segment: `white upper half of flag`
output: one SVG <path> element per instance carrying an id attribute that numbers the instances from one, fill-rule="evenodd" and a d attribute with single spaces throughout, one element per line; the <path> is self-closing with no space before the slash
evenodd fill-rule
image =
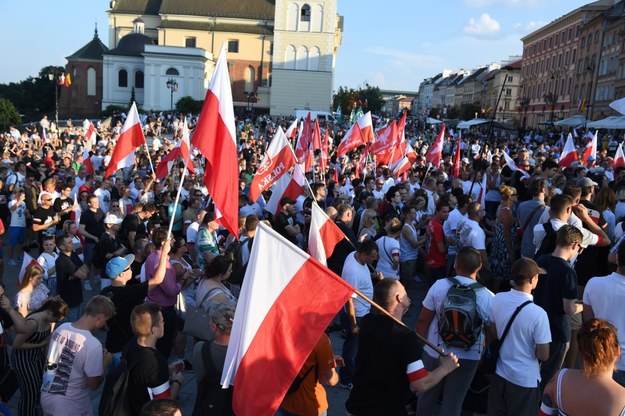
<path id="1" fill-rule="evenodd" d="M 304 164 L 302 164 L 296 163 L 293 172 L 293 178 L 296 182 L 298 184 L 303 187 L 307 186 L 308 185 L 308 181 L 305 176 L 305 171 Z"/>
<path id="2" fill-rule="evenodd" d="M 611 108 L 623 115 L 625 115 L 625 97 L 611 102 L 609 105 Z"/>
<path id="3" fill-rule="evenodd" d="M 289 146 L 288 141 L 285 134 L 279 125 L 273 139 L 269 145 L 266 154 L 272 159 L 278 155 L 283 148 Z M 263 160 L 266 158 L 264 156 Z M 261 165 L 263 164 L 261 160 Z"/>
<path id="4" fill-rule="evenodd" d="M 223 369 L 221 384 L 225 386 L 233 384 L 238 367 L 265 318 L 281 293 L 304 264 L 310 257 L 265 224 L 260 222 L 256 230 L 255 238 L 237 306 Z M 277 357 L 266 357 L 272 359 Z"/>
<path id="5" fill-rule="evenodd" d="M 310 255 L 324 265 L 327 265 L 327 258 L 320 231 L 323 226 L 330 218 L 316 202 L 312 203 L 310 226 L 309 239 L 309 249 Z"/>
<path id="6" fill-rule="evenodd" d="M 135 125 L 137 124 L 141 126 L 140 118 L 137 109 L 136 104 L 134 101 L 124 122 L 121 132 L 122 134 L 127 131 Z"/>
<path id="7" fill-rule="evenodd" d="M 284 174 L 272 185 L 271 190 L 272 192 L 270 197 L 265 206 L 265 210 L 272 213 L 276 213 L 281 199 L 283 197 L 284 193 L 292 179 L 292 177 L 288 172 Z"/>
<path id="8" fill-rule="evenodd" d="M 219 113 L 224 123 L 230 134 L 230 138 L 234 141 L 236 149 L 236 138 L 235 121 L 231 85 L 229 77 L 226 53 L 226 44 L 223 42 L 221 49 L 209 87 L 209 90 L 219 99 Z"/>
<path id="9" fill-rule="evenodd" d="M 299 120 L 295 119 L 288 128 L 285 133 L 285 135 L 289 138 L 295 137 L 294 136 L 294 132 L 296 132 L 297 128 L 298 121 Z"/>
<path id="10" fill-rule="evenodd" d="M 518 167 L 510 156 L 504 151 L 505 152 L 502 152 L 507 165 L 510 169 L 514 171 L 518 171 L 522 173 L 524 177 L 529 177 L 530 175 L 526 172 Z"/>
<path id="11" fill-rule="evenodd" d="M 573 138 L 571 133 L 569 133 L 567 137 L 567 139 L 562 150 L 560 159 L 562 159 L 565 155 L 569 153 L 576 152 L 576 149 L 574 143 Z"/>

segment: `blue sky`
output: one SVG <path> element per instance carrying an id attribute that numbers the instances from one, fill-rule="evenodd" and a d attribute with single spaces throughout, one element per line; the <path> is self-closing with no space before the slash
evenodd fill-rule
<path id="1" fill-rule="evenodd" d="M 582 5 L 587 4 L 589 0 L 387 0 L 338 0 L 338 11 L 344 18 L 344 32 L 336 63 L 334 86 L 358 87 L 367 83 L 386 89 L 416 91 L 422 79 L 435 75 L 443 69 L 473 68 L 506 59 L 510 56 L 522 54 L 521 37 Z M 108 44 L 108 21 L 106 13 L 110 0 L 65 0 L 61 3 L 43 0 L 1 1 L 0 13 L 3 17 L 0 27 L 0 54 L 2 61 L 0 68 L 0 83 L 18 81 L 34 75 L 45 65 L 65 65 L 64 58 L 77 50 L 91 39 L 96 21 L 102 42 Z"/>

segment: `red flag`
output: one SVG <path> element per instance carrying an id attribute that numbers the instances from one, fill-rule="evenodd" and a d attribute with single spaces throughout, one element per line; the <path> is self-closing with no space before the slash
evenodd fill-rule
<path id="1" fill-rule="evenodd" d="M 404 142 L 405 144 L 405 155 L 411 163 L 416 163 L 417 159 L 417 154 L 416 152 L 408 142 Z"/>
<path id="2" fill-rule="evenodd" d="M 321 136 L 320 129 L 318 121 L 318 119 L 315 119 L 314 125 L 312 131 L 312 150 L 316 150 L 321 149 Z"/>
<path id="3" fill-rule="evenodd" d="M 442 154 L 443 142 L 445 131 L 445 124 L 443 123 L 440 130 L 438 135 L 434 141 L 432 145 L 426 154 L 426 160 L 431 163 L 434 167 L 438 167 L 440 163 Z"/>
<path id="4" fill-rule="evenodd" d="M 136 105 L 133 101 L 128 115 L 124 123 L 121 133 L 115 146 L 108 166 L 105 173 L 105 177 L 108 177 L 115 173 L 117 170 L 134 164 L 134 151 L 140 146 L 146 143 Z"/>
<path id="5" fill-rule="evenodd" d="M 304 163 L 307 159 L 310 152 L 310 145 L 312 141 L 312 131 L 311 116 L 309 112 L 303 124 L 297 144 L 295 150 L 295 154 L 298 163 Z"/>
<path id="6" fill-rule="evenodd" d="M 58 79 L 58 85 L 61 86 L 65 85 L 65 74 L 61 74 L 59 78 Z"/>
<path id="7" fill-rule="evenodd" d="M 262 192 L 267 189 L 273 184 L 296 163 L 294 154 L 290 147 L 286 137 L 283 132 L 281 127 L 279 127 L 265 154 L 250 185 L 250 189 L 249 196 L 252 201 L 256 201 Z"/>
<path id="8" fill-rule="evenodd" d="M 354 149 L 366 143 L 374 142 L 375 138 L 373 131 L 373 125 L 371 116 L 371 112 L 367 112 L 355 122 L 346 133 L 337 150 L 337 156 L 341 156 Z"/>
<path id="9" fill-rule="evenodd" d="M 275 215 L 277 215 L 282 208 L 280 202 L 282 198 L 287 197 L 295 200 L 304 193 L 303 188 L 307 185 L 307 181 L 304 175 L 303 168 L 300 164 L 296 164 L 293 172 L 293 176 L 287 173 L 281 176 L 274 184 L 272 188 L 272 193 L 270 198 L 265 205 L 265 210 Z"/>
<path id="10" fill-rule="evenodd" d="M 346 237 L 334 221 L 332 221 L 316 202 L 313 202 L 312 207 L 309 235 L 309 242 L 308 251 L 310 255 L 324 265 L 327 265 L 327 258 L 331 257 L 336 245 Z"/>
<path id="11" fill-rule="evenodd" d="M 192 143 L 206 159 L 204 182 L 215 204 L 216 218 L 229 232 L 238 237 L 238 201 L 239 197 L 238 180 L 238 162 L 232 94 L 227 62 L 225 44 L 223 44 L 198 122 L 192 138 Z"/>
<path id="12" fill-rule="evenodd" d="M 371 152 L 376 155 L 376 165 L 389 165 L 397 148 L 400 143 L 398 141 L 397 126 L 394 119 L 388 126 L 382 129 L 378 130 L 378 139 L 371 147 Z"/>
<path id="13" fill-rule="evenodd" d="M 339 183 L 339 179 L 338 168 L 336 165 L 334 168 L 333 177 L 333 181 L 337 184 Z"/>
<path id="14" fill-rule="evenodd" d="M 88 174 L 94 175 L 92 174 L 96 173 L 92 162 L 91 159 L 89 151 L 86 147 L 83 154 L 83 161 L 82 165 L 86 167 Z"/>
<path id="15" fill-rule="evenodd" d="M 329 155 L 328 151 L 329 137 L 329 127 L 326 127 L 324 140 L 323 141 L 320 155 L 319 164 L 321 172 L 325 172 L 327 167 Z"/>
<path id="16" fill-rule="evenodd" d="M 461 134 L 459 134 L 457 146 L 456 151 L 454 154 L 451 174 L 452 178 L 455 178 L 460 176 L 461 143 L 462 141 Z"/>
<path id="17" fill-rule="evenodd" d="M 572 163 L 579 160 L 579 157 L 573 141 L 572 135 L 569 133 L 561 154 L 558 163 L 560 167 L 570 167 Z"/>
<path id="18" fill-rule="evenodd" d="M 404 156 L 391 166 L 392 171 L 394 176 L 399 178 L 400 176 L 406 172 L 411 168 L 412 164 L 407 156 Z"/>
<path id="19" fill-rule="evenodd" d="M 267 416 L 274 415 L 291 384 L 327 326 L 336 314 L 356 290 L 313 258 L 299 249 L 262 222 L 258 227 L 234 318 L 221 381 L 222 385 L 234 385 L 233 410 L 239 416 Z"/>
<path id="20" fill-rule="evenodd" d="M 398 137 L 397 140 L 400 141 L 405 141 L 405 127 L 407 115 L 407 111 L 404 111 L 402 116 L 400 120 L 397 124 L 397 133 Z"/>
<path id="21" fill-rule="evenodd" d="M 297 137 L 298 131 L 297 126 L 298 122 L 297 118 L 296 118 L 286 131 L 284 135 L 288 138 L 287 139 L 291 140 Z"/>
<path id="22" fill-rule="evenodd" d="M 583 153 L 582 160 L 584 165 L 587 165 L 588 159 L 592 156 L 593 159 L 596 160 L 597 146 L 598 137 L 597 136 L 597 132 L 596 130 L 594 135 L 591 139 L 586 145 Z"/>
<path id="23" fill-rule="evenodd" d="M 187 166 L 187 170 L 191 173 L 195 173 L 192 161 L 190 159 L 190 155 L 189 132 L 186 117 L 183 126 L 183 131 L 182 136 L 174 148 L 165 155 L 157 166 L 155 173 L 156 177 L 160 179 L 167 177 L 174 167 L 175 161 L 180 157 Z"/>
<path id="24" fill-rule="evenodd" d="M 97 141 L 97 135 L 95 127 L 87 118 L 83 122 L 83 128 L 85 131 L 84 137 L 85 141 L 85 146 L 89 149 L 96 145 Z"/>
<path id="25" fill-rule="evenodd" d="M 622 143 L 619 143 L 618 147 L 615 154 L 613 165 L 613 169 L 620 167 L 625 167 L 625 156 L 623 152 L 622 145 Z"/>

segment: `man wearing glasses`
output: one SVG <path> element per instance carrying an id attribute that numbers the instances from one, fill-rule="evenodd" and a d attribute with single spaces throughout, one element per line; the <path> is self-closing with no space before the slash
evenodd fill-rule
<path id="1" fill-rule="evenodd" d="M 39 247 L 42 247 L 43 237 L 46 236 L 55 236 L 56 226 L 60 221 L 60 218 L 55 211 L 53 207 L 53 199 L 51 195 L 47 193 L 44 193 L 41 198 L 41 205 L 34 211 L 32 218 L 33 223 L 32 227 L 33 231 L 37 233 Z"/>

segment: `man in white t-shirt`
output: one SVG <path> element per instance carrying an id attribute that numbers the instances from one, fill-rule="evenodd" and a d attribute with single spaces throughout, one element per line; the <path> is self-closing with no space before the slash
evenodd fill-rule
<path id="1" fill-rule="evenodd" d="M 359 297 L 349 299 L 345 307 L 341 312 L 341 321 L 346 333 L 346 338 L 343 345 L 342 356 L 346 365 L 340 369 L 340 386 L 350 388 L 355 369 L 355 360 L 358 348 L 359 321 L 369 312 L 371 305 Z M 360 246 L 357 251 L 350 253 L 345 260 L 341 275 L 344 280 L 370 299 L 373 295 L 372 277 L 379 280 L 383 280 L 383 274 L 370 271 L 369 266 L 378 259 L 378 247 L 374 240 L 366 240 Z"/>
<path id="2" fill-rule="evenodd" d="M 459 359 L 460 367 L 445 377 L 442 382 L 427 392 L 420 394 L 418 402 L 418 414 L 427 415 L 434 414 L 439 395 L 443 394 L 439 415 L 446 415 L 459 416 L 462 409 L 462 403 L 477 370 L 485 344 L 485 328 L 490 325 L 489 320 L 490 307 L 494 294 L 484 287 L 476 284 L 477 275 L 482 266 L 482 260 L 479 252 L 471 247 L 463 247 L 458 252 L 454 266 L 458 274 L 454 279 L 464 285 L 472 285 L 476 296 L 476 305 L 478 314 L 483 323 L 476 341 L 473 345 L 464 348 L 447 345 L 439 334 L 439 318 L 442 313 L 448 291 L 453 283 L 450 279 L 441 279 L 436 281 L 429 290 L 424 300 L 415 331 L 420 335 L 427 338 L 432 344 L 440 346 L 447 352 L 453 352 Z M 424 346 L 424 352 L 422 359 L 427 370 L 431 372 L 439 366 L 438 353 L 428 346 Z"/>
<path id="3" fill-rule="evenodd" d="M 618 338 L 622 353 L 613 376 L 614 380 L 625 388 L 625 347 L 625 314 L 623 311 L 623 302 L 625 299 L 625 244 L 621 244 L 618 249 L 617 256 L 618 269 L 608 276 L 591 278 L 585 287 L 583 297 L 584 310 L 583 311 L 583 320 L 587 321 L 593 318 L 603 319 L 608 321 L 614 325 L 617 329 Z"/>
<path id="4" fill-rule="evenodd" d="M 486 270 L 490 270 L 490 263 L 489 263 L 485 245 L 486 239 L 485 233 L 480 224 L 485 215 L 485 210 L 479 202 L 471 202 L 468 207 L 467 212 L 467 218 L 458 224 L 456 232 L 456 239 L 458 250 L 463 247 L 468 246 L 473 248 L 479 251 L 482 257 L 483 269 Z"/>
<path id="5" fill-rule="evenodd" d="M 465 194 L 457 196 L 457 207 L 451 211 L 447 219 L 443 224 L 443 230 L 446 238 L 451 238 L 455 241 L 457 237 L 456 232 L 459 224 L 467 219 L 468 206 L 471 202 L 471 198 Z M 456 243 L 448 245 L 447 275 L 453 275 L 453 267 L 458 249 Z"/>
<path id="6" fill-rule="evenodd" d="M 549 356 L 549 345 L 551 337 L 547 312 L 533 303 L 532 291 L 536 288 L 540 274 L 546 274 L 545 270 L 541 268 L 531 259 L 521 258 L 514 262 L 510 271 L 513 284 L 511 291 L 499 293 L 493 299 L 490 313 L 491 329 L 491 337 L 501 338 L 506 327 L 516 309 L 527 303 L 516 316 L 504 341 L 501 345 L 499 358 L 491 384 L 488 400 L 489 414 L 537 415 L 539 410 L 540 396 L 540 361 L 546 361 Z"/>
<path id="7" fill-rule="evenodd" d="M 94 195 L 98 196 L 100 207 L 104 213 L 108 213 L 110 209 L 111 197 L 110 191 L 111 185 L 110 179 L 104 178 L 101 183 L 101 186 L 94 191 Z"/>

